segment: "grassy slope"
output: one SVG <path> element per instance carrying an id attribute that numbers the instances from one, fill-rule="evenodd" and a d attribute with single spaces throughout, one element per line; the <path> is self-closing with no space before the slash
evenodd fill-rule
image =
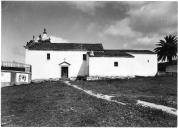
<path id="1" fill-rule="evenodd" d="M 1 117 L 3 126 L 51 126 L 55 127 L 56 126 L 151 126 L 176 126 L 176 117 L 159 111 L 147 109 L 142 107 L 136 106 L 126 106 L 118 105 L 114 103 L 110 103 L 101 99 L 97 99 L 77 90 L 63 84 L 59 82 L 44 82 L 44 83 L 25 85 L 19 86 L 5 87 L 1 89 L 1 109 L 2 113 Z"/>
<path id="2" fill-rule="evenodd" d="M 177 108 L 177 76 L 159 76 L 155 77 L 140 77 L 132 79 L 124 79 L 110 80 L 90 81 L 86 81 L 88 82 L 83 81 L 73 82 L 73 84 L 77 84 L 86 89 L 92 90 L 95 92 L 111 95 L 115 95 L 118 100 L 128 102 L 133 100 L 138 99 L 155 103 Z"/>

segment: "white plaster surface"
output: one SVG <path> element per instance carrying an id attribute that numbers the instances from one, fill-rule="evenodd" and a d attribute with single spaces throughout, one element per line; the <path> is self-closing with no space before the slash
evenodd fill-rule
<path id="1" fill-rule="evenodd" d="M 157 72 L 157 55 L 155 54 L 135 54 L 131 53 L 134 57 L 135 58 L 117 57 L 88 57 L 88 54 L 87 56 L 87 60 L 83 62 L 83 54 L 86 54 L 86 51 L 58 51 L 36 50 L 30 50 L 26 49 L 26 61 L 25 59 L 26 64 L 31 64 L 32 66 L 32 80 L 37 79 L 62 78 L 61 77 L 61 66 L 63 65 L 58 65 L 61 63 L 65 61 L 71 65 L 68 65 L 68 76 L 69 78 L 73 77 L 82 76 L 90 76 L 109 77 L 113 77 L 120 76 L 124 77 L 145 76 L 155 76 Z M 47 53 L 51 54 L 50 55 L 50 60 L 47 60 Z M 118 67 L 114 67 L 114 62 L 118 62 Z"/>
<path id="2" fill-rule="evenodd" d="M 116 57 L 90 57 L 89 60 L 89 76 L 99 76 L 103 77 L 112 76 L 126 76 L 124 77 L 131 76 L 155 76 L 157 72 L 157 55 L 155 54 L 133 54 L 129 53 L 134 56 L 134 58 Z M 114 62 L 118 62 L 118 67 L 116 67 L 114 66 Z"/>
<path id="3" fill-rule="evenodd" d="M 134 75 L 139 76 L 155 76 L 157 73 L 158 69 L 157 58 L 157 54 L 137 54 L 129 53 L 134 56 L 134 61 L 132 65 L 130 65 L 134 70 Z"/>
<path id="4" fill-rule="evenodd" d="M 29 75 L 24 73 L 16 73 L 16 82 L 22 82 L 29 83 L 30 82 L 29 79 Z"/>
<path id="5" fill-rule="evenodd" d="M 83 54 L 86 54 L 86 51 L 51 51 L 43 50 L 45 51 L 33 50 L 27 50 L 26 48 L 26 64 L 31 64 L 32 66 L 32 80 L 37 79 L 42 79 L 57 78 L 61 78 L 61 65 L 58 65 L 61 63 L 65 61 L 71 65 L 68 65 L 68 77 L 76 77 L 79 75 L 88 75 L 88 61 L 83 61 Z M 47 60 L 47 53 L 50 53 L 50 60 Z"/>
<path id="6" fill-rule="evenodd" d="M 90 57 L 89 60 L 89 75 L 92 76 L 98 76 L 102 77 L 113 76 L 133 76 L 134 74 L 133 69 L 135 68 L 131 66 L 133 63 L 133 58 L 110 57 Z M 114 66 L 114 62 L 118 62 L 118 67 L 116 67 Z"/>
<path id="7" fill-rule="evenodd" d="M 1 82 L 10 82 L 11 80 L 11 73 L 9 72 L 1 72 Z"/>

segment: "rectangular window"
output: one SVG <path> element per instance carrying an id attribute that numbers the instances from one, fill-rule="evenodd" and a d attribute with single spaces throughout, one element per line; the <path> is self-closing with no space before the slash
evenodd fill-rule
<path id="1" fill-rule="evenodd" d="M 118 67 L 118 62 L 114 62 L 114 67 Z"/>
<path id="2" fill-rule="evenodd" d="M 86 54 L 83 54 L 83 60 L 86 60 Z"/>
<path id="3" fill-rule="evenodd" d="M 47 60 L 50 60 L 50 53 L 47 53 Z"/>

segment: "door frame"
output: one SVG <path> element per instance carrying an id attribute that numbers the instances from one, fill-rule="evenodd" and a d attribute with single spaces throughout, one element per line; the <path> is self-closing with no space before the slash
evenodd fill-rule
<path id="1" fill-rule="evenodd" d="M 69 67 L 67 66 L 61 66 L 61 78 L 68 78 L 69 76 Z M 68 76 L 64 77 L 63 72 L 64 69 L 62 68 L 66 68 L 67 70 L 67 75 Z"/>
<path id="2" fill-rule="evenodd" d="M 69 73 L 70 68 L 69 70 L 71 64 L 67 62 L 64 60 L 63 62 L 59 63 L 59 67 L 60 73 L 59 71 L 60 76 L 58 77 L 62 78 L 62 67 L 67 67 L 68 68 L 67 77 L 68 79 L 70 76 L 70 71 Z"/>

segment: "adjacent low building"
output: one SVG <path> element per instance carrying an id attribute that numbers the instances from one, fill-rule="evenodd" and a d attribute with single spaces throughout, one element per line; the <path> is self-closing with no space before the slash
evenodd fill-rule
<path id="1" fill-rule="evenodd" d="M 22 63 L 14 62 L 2 61 L 1 64 L 1 87 L 14 85 L 27 84 L 31 82 L 31 65 L 24 64 Z"/>
<path id="2" fill-rule="evenodd" d="M 147 50 L 111 50 L 103 48 L 102 44 L 97 44 L 89 43 L 91 44 L 81 43 L 50 43 L 50 39 L 47 35 L 46 30 L 44 30 L 43 35 L 36 42 L 34 39 L 27 43 L 25 47 L 26 51 L 26 56 L 25 60 L 26 64 L 32 65 L 32 80 L 36 79 L 65 78 L 89 77 L 123 77 L 132 76 L 130 77 L 137 76 L 155 76 L 157 72 L 157 54 L 151 51 Z"/>
<path id="3" fill-rule="evenodd" d="M 170 74 L 168 73 L 173 74 L 177 74 L 177 58 L 174 58 L 176 59 L 171 62 L 164 62 L 158 63 L 158 70 L 159 74 L 163 74 L 167 73 Z"/>
<path id="4" fill-rule="evenodd" d="M 94 52 L 93 56 L 89 54 L 89 75 L 92 76 L 103 76 L 101 77 L 108 76 L 126 76 L 124 77 L 131 76 L 155 76 L 157 72 L 157 55 L 150 51 L 146 50 L 105 50 L 102 52 Z"/>

